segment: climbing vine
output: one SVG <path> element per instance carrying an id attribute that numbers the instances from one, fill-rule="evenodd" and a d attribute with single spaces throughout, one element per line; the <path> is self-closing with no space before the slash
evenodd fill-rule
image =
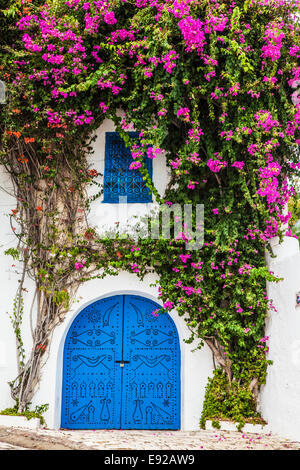
<path id="1" fill-rule="evenodd" d="M 21 412 L 34 395 L 53 330 L 64 318 L 80 284 L 94 277 L 100 278 L 126 270 L 142 278 L 150 271 L 158 274 L 158 291 L 165 311 L 175 309 L 186 321 L 191 333 L 187 340 L 197 347 L 208 346 L 213 354 L 216 372 L 208 387 L 202 419 L 226 417 L 240 421 L 244 418 L 257 417 L 257 396 L 266 376 L 268 346 L 264 331 L 266 314 L 273 307 L 266 291 L 266 283 L 279 281 L 265 266 L 264 255 L 272 236 L 292 236 L 286 204 L 293 195 L 293 178 L 298 175 L 299 115 L 299 26 L 297 22 L 298 1 L 272 0 L 233 1 L 229 0 L 67 0 L 30 1 L 20 0 L 2 9 L 2 18 L 7 32 L 0 44 L 2 56 L 0 79 L 6 83 L 8 94 L 7 104 L 1 107 L 1 163 L 13 183 L 16 205 L 11 212 L 12 228 L 18 240 L 17 250 L 26 272 L 36 283 L 35 304 L 38 320 L 32 327 L 33 347 L 29 358 L 20 364 L 19 375 L 10 386 Z M 111 119 L 132 153 L 131 169 L 139 169 L 158 203 L 163 207 L 205 204 L 203 249 L 188 250 L 186 242 L 192 238 L 185 225 L 173 240 L 123 237 L 105 237 L 86 220 L 89 207 L 88 187 L 96 184 L 101 195 L 101 176 L 90 164 L 91 145 L 97 129 L 106 118 Z M 143 158 L 159 159 L 165 156 L 171 175 L 165 194 L 159 194 L 149 177 Z M 130 138 L 128 132 L 134 128 L 139 134 L 138 141 Z"/>

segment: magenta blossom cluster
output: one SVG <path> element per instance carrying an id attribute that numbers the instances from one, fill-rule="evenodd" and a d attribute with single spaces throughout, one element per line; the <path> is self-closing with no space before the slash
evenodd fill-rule
<path id="1" fill-rule="evenodd" d="M 226 161 L 209 159 L 207 163 L 207 165 L 212 172 L 217 173 L 221 171 L 222 169 L 226 167 L 228 163 Z"/>

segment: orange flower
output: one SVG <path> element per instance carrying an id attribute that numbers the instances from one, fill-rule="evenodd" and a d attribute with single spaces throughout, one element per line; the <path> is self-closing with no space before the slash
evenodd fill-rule
<path id="1" fill-rule="evenodd" d="M 36 209 L 38 211 L 42 211 L 42 206 L 37 206 Z"/>
<path id="2" fill-rule="evenodd" d="M 122 258 L 122 255 L 119 251 L 116 253 L 118 258 Z"/>
<path id="3" fill-rule="evenodd" d="M 17 109 L 13 109 L 12 112 L 17 114 L 21 113 L 21 110 Z"/>
<path id="4" fill-rule="evenodd" d="M 18 139 L 21 135 L 21 134 L 18 130 L 17 132 L 13 132 L 13 133 Z"/>
<path id="5" fill-rule="evenodd" d="M 24 154 L 23 154 L 18 158 L 18 162 L 19 161 L 24 164 L 25 163 L 29 162 L 28 161 L 28 158 L 24 158 Z"/>
<path id="6" fill-rule="evenodd" d="M 95 169 L 91 169 L 93 170 L 89 170 L 88 173 L 91 177 L 97 176 L 98 174 L 97 170 Z"/>
<path id="7" fill-rule="evenodd" d="M 87 230 L 84 235 L 84 237 L 88 240 L 90 240 L 94 238 L 94 233 L 92 231 L 88 230 Z"/>
<path id="8" fill-rule="evenodd" d="M 36 139 L 27 137 L 24 139 L 26 144 L 28 143 L 35 142 L 35 140 Z"/>

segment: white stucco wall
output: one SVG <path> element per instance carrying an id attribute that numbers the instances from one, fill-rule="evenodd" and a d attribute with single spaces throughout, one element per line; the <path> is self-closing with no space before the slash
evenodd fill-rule
<path id="1" fill-rule="evenodd" d="M 296 308 L 296 294 L 300 289 L 300 255 L 297 240 L 286 237 L 283 244 L 279 245 L 276 238 L 272 242 L 277 259 L 266 256 L 270 269 L 285 279 L 278 284 L 272 283 L 268 285 L 268 294 L 277 308 L 277 312 L 270 311 L 266 324 L 266 335 L 270 337 L 269 344 L 269 358 L 275 362 L 268 370 L 267 382 L 260 396 L 260 409 L 272 432 L 284 437 L 300 440 L 300 306 Z M 64 340 L 72 321 L 84 306 L 102 297 L 123 293 L 142 295 L 158 302 L 156 289 L 150 286 L 156 279 L 155 275 L 148 276 L 141 282 L 135 274 L 123 272 L 116 276 L 109 276 L 102 280 L 92 280 L 80 287 L 76 300 L 65 320 L 54 332 L 51 347 L 48 353 L 48 359 L 43 369 L 41 384 L 31 406 L 48 403 L 50 407 L 45 417 L 49 427 L 59 428 L 60 424 L 61 394 L 62 388 L 62 359 Z M 4 254 L 5 250 L 16 245 L 16 240 L 10 228 L 8 213 L 15 207 L 14 198 L 0 189 L 0 258 L 1 262 L 0 283 L 0 409 L 14 405 L 7 382 L 13 379 L 17 374 L 15 340 L 8 313 L 12 311 L 13 301 L 20 276 L 20 265 Z M 182 341 L 189 336 L 184 320 L 174 312 L 170 313 L 177 327 L 181 343 L 182 367 L 181 428 L 185 430 L 198 430 L 207 378 L 212 375 L 213 364 L 211 354 L 207 347 L 192 353 L 193 346 Z M 100 199 L 92 203 L 89 219 L 91 225 L 102 231 L 114 224 L 122 213 L 119 206 L 114 204 L 102 204 Z M 113 123 L 106 119 L 97 133 L 97 139 L 94 145 L 95 152 L 90 159 L 91 167 L 103 173 L 104 169 L 105 133 L 114 130 Z M 35 284 L 27 279 L 25 285 L 29 293 L 24 292 L 24 304 L 23 338 L 26 351 L 30 352 L 31 342 L 29 320 L 29 312 Z M 162 195 L 169 177 L 164 157 L 153 160 L 153 181 Z M 135 215 L 144 214 L 152 204 L 131 204 L 126 208 Z M 0 167 L 0 188 L 11 191 L 9 179 Z M 94 191 L 93 186 L 88 194 L 92 195 Z"/>
<path id="2" fill-rule="evenodd" d="M 114 204 L 102 203 L 103 199 L 103 195 L 91 203 L 91 210 L 88 217 L 89 224 L 94 227 L 101 228 L 102 232 L 111 228 L 115 228 L 118 221 L 120 232 L 128 230 L 128 226 L 133 226 L 136 221 L 136 216 L 141 216 L 147 214 L 157 205 L 153 195 L 153 202 L 145 204 L 141 203 L 131 204 Z M 92 146 L 94 151 L 90 159 L 91 167 L 97 170 L 100 174 L 104 175 L 105 147 L 105 132 L 115 132 L 114 122 L 106 118 L 96 133 L 96 139 Z M 170 171 L 166 165 L 166 159 L 163 154 L 153 160 L 153 182 L 159 194 L 163 195 L 169 179 Z M 99 192 L 99 188 L 92 184 L 88 192 L 91 197 Z M 131 128 L 129 131 L 135 130 Z"/>
<path id="3" fill-rule="evenodd" d="M 77 300 L 68 314 L 64 323 L 57 327 L 54 333 L 47 362 L 43 369 L 43 373 L 40 387 L 35 397 L 33 404 L 49 403 L 50 407 L 45 416 L 47 425 L 52 428 L 60 428 L 62 380 L 63 349 L 64 343 L 69 327 L 76 316 L 85 306 L 94 301 L 107 296 L 123 294 L 131 294 L 140 295 L 158 302 L 156 289 L 150 286 L 157 278 L 153 275 L 148 275 L 142 283 L 135 275 L 126 272 L 122 272 L 116 277 L 109 276 L 102 280 L 92 280 L 81 286 L 78 292 Z M 198 430 L 207 379 L 212 373 L 212 359 L 210 351 L 207 347 L 194 352 L 191 351 L 194 345 L 184 343 L 183 339 L 189 337 L 189 333 L 184 321 L 176 312 L 170 312 L 177 328 L 180 340 L 181 350 L 181 428 L 187 430 Z"/>
<path id="4" fill-rule="evenodd" d="M 54 331 L 50 349 L 45 356 L 47 360 L 42 370 L 42 377 L 39 388 L 32 402 L 32 406 L 48 403 L 49 409 L 45 416 L 48 427 L 53 428 L 60 428 L 62 381 L 62 366 L 64 341 L 69 327 L 76 316 L 84 306 L 100 298 L 116 294 L 134 294 L 143 296 L 160 303 L 157 297 L 157 289 L 149 286 L 157 280 L 154 275 L 148 276 L 141 282 L 135 274 L 123 272 L 116 276 L 107 276 L 104 280 L 96 279 L 82 285 L 79 290 L 74 304 L 67 315 L 65 322 Z M 14 198 L 1 191 L 0 234 L 1 245 L 0 250 L 1 263 L 0 278 L 1 293 L 0 300 L 0 409 L 14 405 L 7 382 L 15 377 L 17 372 L 16 361 L 15 339 L 7 312 L 11 311 L 14 297 L 20 276 L 20 266 L 9 257 L 3 255 L 5 249 L 16 246 L 16 240 L 9 225 L 9 219 L 7 215 L 15 206 Z M 187 430 L 198 430 L 207 380 L 212 374 L 213 364 L 210 350 L 205 346 L 202 350 L 192 351 L 196 344 L 187 344 L 183 342 L 184 338 L 189 338 L 189 332 L 183 318 L 178 316 L 175 311 L 170 313 L 177 327 L 181 346 L 181 428 Z M 124 220 L 124 210 L 128 211 L 129 216 L 141 215 L 147 213 L 154 205 L 153 203 L 145 204 L 129 204 L 123 207 L 118 204 L 102 204 L 100 198 L 92 203 L 89 218 L 89 223 L 101 233 L 108 228 L 114 226 L 116 221 Z M 94 153 L 90 158 L 90 165 L 100 173 L 104 173 L 105 132 L 115 131 L 112 121 L 106 120 L 97 132 L 97 138 L 94 144 Z M 24 308 L 23 339 L 28 353 L 30 351 L 31 337 L 28 314 L 34 290 L 34 283 L 28 279 L 25 286 L 29 293 L 24 292 Z M 168 173 L 164 156 L 153 160 L 153 181 L 160 194 L 163 194 L 168 181 Z M 9 189 L 9 180 L 3 171 L 0 175 L 0 186 Z M 88 195 L 92 196 L 99 189 L 91 187 Z"/>
<path id="5" fill-rule="evenodd" d="M 12 193 L 12 189 L 10 181 L 2 166 L 0 166 L 0 259 L 1 263 L 0 276 L 0 409 L 13 406 L 14 402 L 10 395 L 10 389 L 8 382 L 15 378 L 17 374 L 17 362 L 15 337 L 9 316 L 12 312 L 13 308 L 13 300 L 16 294 L 18 285 L 18 281 L 21 277 L 21 267 L 18 262 L 14 261 L 12 257 L 4 254 L 7 249 L 16 247 L 17 240 L 10 226 L 10 221 L 9 214 L 11 210 L 16 208 L 16 203 Z M 24 307 L 24 331 L 23 338 L 25 350 L 30 352 L 31 340 L 29 322 L 29 316 L 25 313 L 29 311 L 34 290 L 34 285 L 32 281 L 27 279 L 24 286 L 29 292 L 23 291 Z M 13 222 L 13 226 L 17 226 Z"/>
<path id="6" fill-rule="evenodd" d="M 9 406 L 14 403 L 10 398 L 7 382 L 14 377 L 16 370 L 16 358 L 14 337 L 8 313 L 12 311 L 12 300 L 15 295 L 18 277 L 12 264 L 17 264 L 9 257 L 4 255 L 5 250 L 15 245 L 15 239 L 9 226 L 9 219 L 6 214 L 15 208 L 15 203 L 14 198 L 10 196 L 2 189 L 0 201 L 0 257 L 1 261 L 0 280 L 0 376 L 0 397 L 1 401 L 0 406 L 2 408 Z M 0 169 L 0 187 L 6 190 L 10 189 L 9 185 L 6 180 L 5 174 L 2 167 Z"/>
<path id="7" fill-rule="evenodd" d="M 296 307 L 296 294 L 300 289 L 300 257 L 298 241 L 291 237 L 285 237 L 284 242 L 279 245 L 277 237 L 271 241 L 277 258 L 272 258 L 267 254 L 267 259 L 271 272 L 285 279 L 279 283 L 268 283 L 268 296 L 272 299 L 277 311 L 270 311 L 266 324 L 266 334 L 269 338 L 269 353 L 268 358 L 274 362 L 268 369 L 267 381 L 261 394 L 260 405 L 263 416 L 268 423 L 273 433 L 300 441 L 300 306 Z"/>

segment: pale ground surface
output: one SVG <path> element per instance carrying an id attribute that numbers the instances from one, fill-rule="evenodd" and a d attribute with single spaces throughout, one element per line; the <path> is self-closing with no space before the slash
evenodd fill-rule
<path id="1" fill-rule="evenodd" d="M 26 448 L 24 448 L 17 446 L 12 445 L 7 443 L 1 442 L 0 443 L 0 450 L 29 450 Z"/>
<path id="2" fill-rule="evenodd" d="M 237 432 L 217 431 L 162 431 L 141 431 L 131 430 L 123 431 L 115 430 L 77 431 L 62 430 L 58 431 L 43 429 L 36 431 L 0 427 L 0 450 L 8 450 L 24 448 L 46 450 L 86 450 L 90 449 L 97 450 L 192 450 L 300 450 L 300 442 L 296 442 L 272 435 L 246 434 Z"/>

